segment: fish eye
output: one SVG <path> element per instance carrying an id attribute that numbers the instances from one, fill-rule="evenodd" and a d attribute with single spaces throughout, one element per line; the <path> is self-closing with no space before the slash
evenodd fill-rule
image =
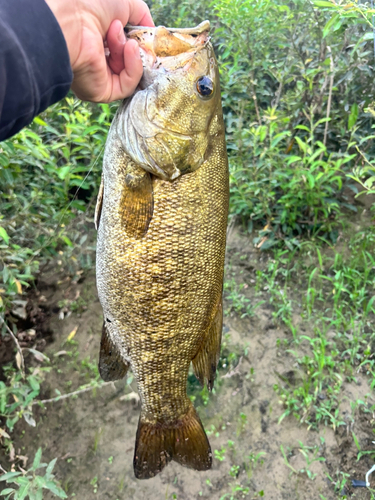
<path id="1" fill-rule="evenodd" d="M 213 94 L 214 90 L 214 83 L 209 76 L 203 76 L 198 79 L 196 83 L 196 87 L 198 92 L 201 96 L 206 98 L 211 96 Z"/>

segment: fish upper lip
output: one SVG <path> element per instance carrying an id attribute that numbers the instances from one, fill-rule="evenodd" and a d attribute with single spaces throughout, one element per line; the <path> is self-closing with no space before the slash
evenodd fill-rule
<path id="1" fill-rule="evenodd" d="M 210 30 L 210 20 L 205 20 L 195 27 L 191 28 L 172 28 L 166 27 L 167 30 L 173 33 L 196 35 L 200 34 L 206 31 L 209 32 Z M 134 30 L 146 30 L 155 29 L 158 27 L 142 26 L 135 26 L 127 24 L 124 29 L 126 34 Z"/>
<path id="2" fill-rule="evenodd" d="M 189 62 L 193 60 L 194 56 L 203 49 L 210 43 L 209 31 L 210 27 L 209 21 L 205 21 L 195 27 L 182 29 L 176 28 L 167 28 L 163 26 L 153 27 L 126 26 L 125 31 L 128 38 L 136 40 L 139 45 L 140 49 L 143 66 L 145 69 L 152 70 L 163 69 L 167 71 L 173 71 L 185 66 L 188 71 L 190 66 Z"/>

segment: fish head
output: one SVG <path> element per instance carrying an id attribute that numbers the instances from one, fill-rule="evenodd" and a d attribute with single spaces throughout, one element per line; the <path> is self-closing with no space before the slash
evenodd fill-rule
<path id="1" fill-rule="evenodd" d="M 162 27 L 150 28 L 134 28 L 129 30 L 127 36 L 139 42 L 144 71 L 139 87 L 134 95 L 125 101 L 119 111 L 116 121 L 117 132 L 124 148 L 134 162 L 156 176 L 166 180 L 173 180 L 184 174 L 195 171 L 203 164 L 208 147 L 212 130 L 211 123 L 221 112 L 219 77 L 217 64 L 209 36 L 209 22 L 207 21 L 194 28 L 181 30 Z"/>

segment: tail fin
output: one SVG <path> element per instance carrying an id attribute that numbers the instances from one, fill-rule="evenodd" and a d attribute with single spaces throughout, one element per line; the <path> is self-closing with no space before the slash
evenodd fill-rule
<path id="1" fill-rule="evenodd" d="M 151 424 L 146 422 L 142 422 L 142 414 L 139 423 L 136 438 L 134 461 L 133 463 L 135 476 L 139 479 L 146 479 L 156 476 L 171 460 L 175 460 L 182 465 L 200 471 L 210 469 L 212 464 L 212 455 L 210 445 L 199 417 L 192 404 L 186 415 L 179 420 L 171 424 L 161 424 L 163 423 Z"/>

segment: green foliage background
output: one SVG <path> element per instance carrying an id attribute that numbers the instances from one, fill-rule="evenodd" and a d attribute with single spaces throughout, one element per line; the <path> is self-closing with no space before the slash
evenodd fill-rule
<path id="1" fill-rule="evenodd" d="M 275 260 L 270 262 L 268 285 L 278 309 L 276 316 L 292 329 L 290 305 L 276 279 L 296 281 L 298 273 L 293 274 L 296 252 L 310 244 L 319 257 L 319 270 L 310 270 L 307 310 L 310 316 L 315 301 L 326 303 L 323 286 L 314 280 L 328 280 L 335 290 L 336 322 L 345 332 L 360 307 L 359 333 L 355 350 L 344 335 L 338 350 L 352 349 L 353 354 L 348 371 L 356 363 L 368 363 L 365 328 L 373 311 L 373 234 L 364 233 L 352 241 L 350 266 L 337 256 L 326 276 L 319 248 L 323 245 L 334 245 L 349 216 L 357 211 L 355 196 L 359 191 L 374 192 L 375 180 L 374 153 L 374 58 L 372 13 L 368 2 L 341 0 L 216 0 L 209 2 L 190 0 L 154 0 L 151 5 L 155 23 L 170 26 L 193 26 L 209 18 L 220 70 L 222 96 L 230 169 L 230 219 L 243 223 L 244 230 L 253 232 L 254 244 L 262 250 L 273 249 Z M 50 108 L 16 136 L 0 144 L 0 335 L 7 335 L 4 319 L 12 323 L 12 312 L 37 277 L 41 267 L 63 251 L 68 254 L 81 246 L 87 237 L 75 229 L 73 221 L 80 217 L 91 217 L 101 174 L 101 163 L 107 133 L 117 105 L 81 103 L 71 95 Z M 30 423 L 32 401 L 39 395 L 40 381 L 8 366 L 0 385 L 0 418 L 9 433 L 21 416 Z M 312 385 L 326 381 L 326 373 L 337 370 L 331 366 L 319 368 L 319 376 L 313 375 L 305 392 L 300 387 L 291 395 L 289 389 L 277 388 L 285 402 L 283 418 L 291 414 L 299 415 L 314 404 Z M 254 308 L 234 280 L 225 284 L 232 311 L 251 316 Z M 13 482 L 26 489 L 54 488 L 51 461 L 44 478 L 34 475 L 40 460 L 39 450 L 28 481 L 22 486 L 23 477 L 14 476 Z M 63 498 L 64 493 L 56 487 L 55 494 Z"/>
<path id="2" fill-rule="evenodd" d="M 211 19 L 213 40 L 219 62 L 230 166 L 231 192 L 231 217 L 237 216 L 249 230 L 256 230 L 255 243 L 263 249 L 276 245 L 299 246 L 302 237 L 322 237 L 334 243 L 345 210 L 356 210 L 343 187 L 358 190 L 348 176 L 371 178 L 373 174 L 371 159 L 375 152 L 372 132 L 374 83 L 372 72 L 373 55 L 370 16 L 365 4 L 323 1 L 294 0 L 288 3 L 283 0 L 216 0 L 210 3 L 187 0 L 159 0 L 151 3 L 156 24 L 183 26 L 198 24 L 204 18 Z M 34 278 L 42 262 L 54 255 L 64 245 L 73 246 L 66 224 L 80 212 L 91 209 L 98 185 L 105 139 L 116 105 L 93 105 L 68 97 L 35 119 L 32 125 L 1 145 L 0 154 L 0 310 L 7 311 L 12 301 Z M 75 192 L 79 187 L 81 192 L 77 199 Z"/>

